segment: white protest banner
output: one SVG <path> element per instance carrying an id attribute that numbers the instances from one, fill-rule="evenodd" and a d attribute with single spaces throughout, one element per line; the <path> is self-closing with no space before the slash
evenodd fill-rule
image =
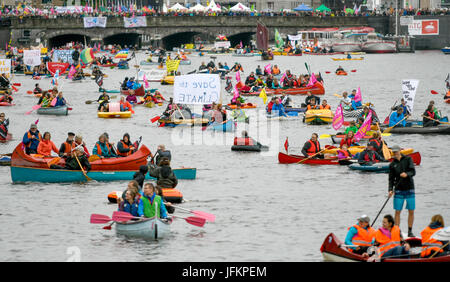
<path id="1" fill-rule="evenodd" d="M 221 85 L 220 78 L 218 74 L 193 74 L 189 75 L 175 76 L 174 83 L 174 102 L 181 104 L 210 104 L 214 102 L 218 102 L 220 97 Z"/>
<path id="2" fill-rule="evenodd" d="M 414 20 L 411 22 L 413 23 L 408 25 L 408 31 L 410 35 L 439 35 L 439 20 L 435 19 L 437 20 L 431 19 L 433 20 Z"/>
<path id="3" fill-rule="evenodd" d="M 33 67 L 41 64 L 40 49 L 36 50 L 23 50 L 23 61 L 25 65 Z"/>
<path id="4" fill-rule="evenodd" d="M 410 114 L 414 113 L 413 112 L 414 101 L 416 92 L 419 82 L 419 80 L 410 79 L 408 80 L 402 80 L 402 89 L 403 97 L 406 103 L 406 106 Z"/>
<path id="5" fill-rule="evenodd" d="M 105 28 L 106 26 L 107 18 L 105 17 L 84 17 L 84 28 L 88 28 L 99 27 Z"/>
<path id="6" fill-rule="evenodd" d="M 216 41 L 214 44 L 214 48 L 230 48 L 231 45 L 229 41 Z"/>
<path id="7" fill-rule="evenodd" d="M 130 18 L 124 17 L 124 27 L 126 28 L 145 27 L 147 26 L 146 17 L 144 16 L 141 16 L 137 17 L 132 17 Z"/>
<path id="8" fill-rule="evenodd" d="M 149 82 L 160 82 L 166 74 L 166 70 L 156 69 L 146 69 L 142 70 L 141 68 L 138 73 L 138 80 L 142 81 L 144 80 L 143 78 L 144 74 Z"/>
<path id="9" fill-rule="evenodd" d="M 295 41 L 302 40 L 302 34 L 298 34 L 296 35 L 288 35 L 288 39 L 291 41 Z"/>
<path id="10" fill-rule="evenodd" d="M 60 60 L 63 62 L 67 62 L 71 64 L 73 64 L 72 54 L 74 50 L 72 49 L 70 50 L 54 50 L 53 55 L 52 61 L 55 62 L 59 62 Z"/>
<path id="11" fill-rule="evenodd" d="M 11 70 L 11 59 L 0 59 L 0 74 L 1 74 L 5 73 L 7 78 L 10 78 Z"/>

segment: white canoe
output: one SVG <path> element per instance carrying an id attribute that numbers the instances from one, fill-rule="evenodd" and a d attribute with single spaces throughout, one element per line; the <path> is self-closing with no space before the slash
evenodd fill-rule
<path id="1" fill-rule="evenodd" d="M 167 222 L 155 217 L 151 218 L 146 218 L 141 220 L 133 221 L 132 220 L 124 222 L 116 222 L 116 233 L 122 235 L 133 237 L 137 237 L 145 239 L 154 239 L 152 240 L 160 239 L 166 237 L 170 234 L 170 227 L 171 221 Z"/>

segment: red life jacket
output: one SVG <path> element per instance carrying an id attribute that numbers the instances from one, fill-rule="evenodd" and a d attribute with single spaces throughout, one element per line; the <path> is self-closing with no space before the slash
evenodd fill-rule
<path id="1" fill-rule="evenodd" d="M 307 141 L 309 142 L 311 146 L 310 147 L 307 151 L 308 155 L 313 155 L 319 152 L 320 150 L 320 144 L 317 140 L 314 144 L 314 142 L 310 140 Z"/>
<path id="2" fill-rule="evenodd" d="M 249 137 L 240 137 L 242 138 L 235 137 L 234 141 L 234 145 L 239 145 L 254 146 L 255 144 L 253 143 L 253 139 Z"/>
<path id="3" fill-rule="evenodd" d="M 364 156 L 364 160 L 367 162 L 378 162 L 378 160 L 376 160 L 374 151 L 366 151 L 366 152 Z M 371 153 L 372 153 L 370 157 L 369 154 Z"/>
<path id="4" fill-rule="evenodd" d="M 430 113 L 431 112 L 427 111 L 428 116 L 431 118 L 435 119 L 435 113 L 434 112 Z"/>
<path id="5" fill-rule="evenodd" d="M 354 140 L 352 137 L 351 139 L 343 138 L 340 143 L 340 145 L 341 149 L 343 145 L 346 144 L 347 144 L 348 148 L 349 147 L 354 144 Z"/>

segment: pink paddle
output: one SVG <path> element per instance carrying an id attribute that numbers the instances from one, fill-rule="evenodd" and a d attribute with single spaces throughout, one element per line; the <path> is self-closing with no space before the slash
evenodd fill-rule
<path id="1" fill-rule="evenodd" d="M 111 222 L 111 218 L 105 215 L 97 214 L 91 214 L 90 221 L 91 224 L 104 224 L 109 222 L 110 220 Z"/>
<path id="2" fill-rule="evenodd" d="M 57 100 L 58 99 L 54 98 L 51 103 L 51 105 L 53 108 L 56 104 Z"/>
<path id="3" fill-rule="evenodd" d="M 40 108 L 41 108 L 41 105 L 36 105 L 32 107 L 32 110 L 25 113 L 27 115 L 31 114 L 31 112 Z"/>
<path id="4" fill-rule="evenodd" d="M 179 209 L 187 211 L 194 214 L 195 215 L 199 217 L 203 218 L 208 221 L 210 222 L 214 222 L 215 220 L 215 215 L 201 211 L 193 210 L 188 209 L 177 206 L 174 207 Z"/>

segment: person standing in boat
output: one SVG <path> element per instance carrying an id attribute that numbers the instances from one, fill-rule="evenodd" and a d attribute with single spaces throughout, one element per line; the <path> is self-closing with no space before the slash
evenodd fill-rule
<path id="1" fill-rule="evenodd" d="M 42 137 L 40 133 L 37 128 L 37 124 L 32 124 L 31 123 L 30 130 L 28 131 L 24 134 L 22 142 L 25 146 L 25 150 L 26 154 L 37 154 L 37 149 L 40 142 L 41 140 L 42 142 Z"/>
<path id="2" fill-rule="evenodd" d="M 415 189 L 413 177 L 414 177 L 416 173 L 414 163 L 411 157 L 402 155 L 400 147 L 396 145 L 392 147 L 393 159 L 389 167 L 389 196 L 395 195 L 394 196 L 395 224 L 400 227 L 400 216 L 405 200 L 406 202 L 406 208 L 408 211 L 408 237 L 414 237 L 412 230 L 414 220 L 415 200 Z"/>
<path id="3" fill-rule="evenodd" d="M 442 215 L 438 214 L 432 217 L 429 225 L 421 232 L 422 244 L 422 251 L 420 257 L 424 258 L 432 256 L 435 252 L 439 252 L 435 256 L 449 255 L 450 248 L 448 242 L 450 241 L 442 241 L 431 238 L 435 233 L 443 229 L 445 225 Z M 444 247 L 444 245 L 448 245 Z"/>
<path id="4" fill-rule="evenodd" d="M 164 188 L 174 188 L 178 185 L 178 180 L 176 176 L 172 170 L 170 166 L 170 162 L 168 158 L 164 157 L 160 160 L 159 166 L 152 165 L 154 164 L 149 164 L 149 175 L 152 177 L 156 178 L 157 180 L 156 184 L 161 187 Z"/>
<path id="5" fill-rule="evenodd" d="M 370 220 L 367 215 L 363 215 L 356 219 L 358 222 L 348 229 L 347 235 L 345 239 L 345 245 L 353 245 L 357 247 L 348 247 L 350 251 L 356 254 L 363 255 L 364 257 L 368 257 L 367 250 L 372 244 L 372 242 L 375 237 L 376 230 L 370 226 Z"/>
<path id="6" fill-rule="evenodd" d="M 318 135 L 317 133 L 313 133 L 310 140 L 306 141 L 304 145 L 301 152 L 306 157 L 310 157 L 314 155 L 315 155 L 314 158 L 318 158 L 323 159 L 324 157 L 324 155 L 322 154 L 318 154 L 321 150 L 320 146 L 320 142 L 318 140 Z"/>
<path id="7" fill-rule="evenodd" d="M 167 211 L 163 202 L 162 197 L 158 195 L 155 186 L 151 183 L 147 183 L 144 185 L 143 194 L 139 200 L 138 213 L 139 217 L 151 218 L 156 216 L 159 218 L 167 218 Z"/>
<path id="8" fill-rule="evenodd" d="M 375 241 L 374 245 L 378 246 L 379 257 L 383 258 L 393 256 L 405 255 L 409 254 L 410 246 L 408 243 L 404 243 L 400 229 L 394 222 L 392 215 L 385 215 L 383 219 L 382 226 L 376 231 L 375 236 Z"/>

